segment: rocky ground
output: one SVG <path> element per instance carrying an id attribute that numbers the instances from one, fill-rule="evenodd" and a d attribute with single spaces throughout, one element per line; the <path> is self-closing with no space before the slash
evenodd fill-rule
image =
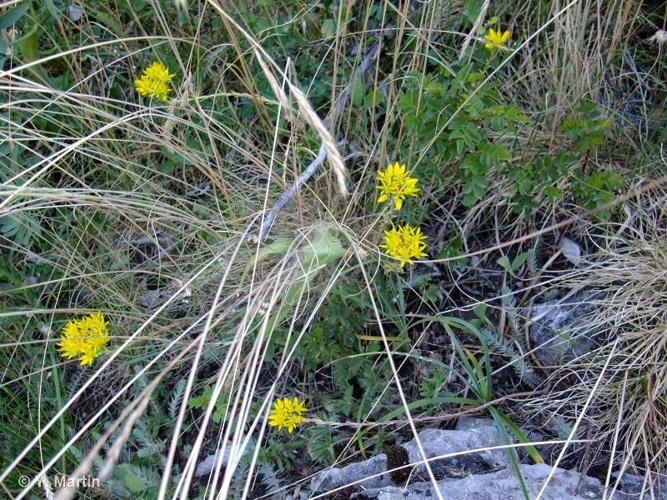
<path id="1" fill-rule="evenodd" d="M 524 496 L 506 450 L 500 449 L 470 451 L 503 445 L 502 440 L 492 419 L 461 418 L 455 430 L 426 429 L 420 432 L 419 436 L 426 458 L 436 458 L 430 462 L 442 498 L 475 500 L 520 499 Z M 424 466 L 406 467 L 408 480 L 398 481 L 394 473 L 387 471 L 387 454 L 380 454 L 366 461 L 354 463 L 344 467 L 325 470 L 312 479 L 310 491 L 302 491 L 301 499 L 328 492 L 327 498 L 349 498 L 385 500 L 435 498 L 434 486 L 428 479 Z M 664 484 L 646 485 L 641 477 L 627 473 L 622 478 L 612 477 L 607 487 L 598 479 L 573 471 L 542 464 L 521 463 L 519 466 L 531 498 L 536 498 L 548 478 L 548 487 L 541 498 L 556 500 L 612 498 L 621 500 L 643 498 L 667 499 L 667 489 Z M 415 439 L 401 446 L 407 453 L 407 463 L 416 463 L 422 459 Z"/>

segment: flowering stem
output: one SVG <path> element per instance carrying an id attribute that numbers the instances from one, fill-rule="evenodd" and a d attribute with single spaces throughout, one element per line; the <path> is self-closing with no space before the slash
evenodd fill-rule
<path id="1" fill-rule="evenodd" d="M 53 349 L 49 349 L 50 360 L 52 367 L 52 374 L 57 404 L 57 408 L 62 408 L 64 404 L 60 380 L 60 375 L 56 358 L 55 353 Z M 62 416 L 59 418 L 60 436 L 63 443 L 67 442 L 64 419 Z M 61 458 L 62 474 L 66 474 L 66 465 L 65 454 Z"/>

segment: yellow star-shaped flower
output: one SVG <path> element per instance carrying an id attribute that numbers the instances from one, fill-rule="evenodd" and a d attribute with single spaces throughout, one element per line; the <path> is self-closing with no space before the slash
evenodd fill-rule
<path id="1" fill-rule="evenodd" d="M 425 242 L 425 236 L 419 227 L 414 227 L 408 224 L 384 232 L 384 243 L 379 246 L 385 249 L 388 255 L 400 261 L 402 268 L 406 263 L 413 264 L 413 260 L 427 255 L 425 252 L 427 246 Z"/>
<path id="2" fill-rule="evenodd" d="M 174 75 L 169 73 L 168 68 L 160 61 L 156 61 L 145 69 L 141 77 L 134 82 L 137 92 L 144 97 L 155 98 L 166 102 L 169 94 L 171 91 L 169 84 Z"/>
<path id="3" fill-rule="evenodd" d="M 307 410 L 304 404 L 296 396 L 291 400 L 286 397 L 275 401 L 271 412 L 269 416 L 268 426 L 277 427 L 278 430 L 287 429 L 289 433 L 292 433 L 296 426 L 306 421 L 303 415 Z"/>
<path id="4" fill-rule="evenodd" d="M 79 358 L 81 366 L 91 365 L 109 340 L 107 325 L 103 314 L 98 312 L 77 320 L 72 320 L 67 323 L 63 329 L 61 339 L 58 344 L 58 347 L 62 356 L 67 359 Z"/>
<path id="5" fill-rule="evenodd" d="M 389 164 L 385 171 L 378 171 L 377 177 L 378 183 L 377 189 L 380 193 L 378 200 L 379 203 L 384 203 L 391 197 L 397 210 L 400 210 L 406 197 L 411 196 L 416 196 L 420 190 L 416 185 L 419 179 L 410 176 L 405 165 L 397 163 Z"/>
<path id="6" fill-rule="evenodd" d="M 496 31 L 492 28 L 489 28 L 487 35 L 484 36 L 484 38 L 487 42 L 484 47 L 488 50 L 495 51 L 504 47 L 508 41 L 510 36 L 510 32 L 506 30 L 503 34 L 500 30 Z"/>

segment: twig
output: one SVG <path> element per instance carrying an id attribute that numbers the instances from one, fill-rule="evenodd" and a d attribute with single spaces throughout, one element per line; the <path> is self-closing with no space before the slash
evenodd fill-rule
<path id="1" fill-rule="evenodd" d="M 476 37 L 486 15 L 486 12 L 490 4 L 490 0 L 485 0 L 481 8 L 478 16 L 470 32 L 466 37 L 459 53 L 458 60 L 461 61 L 465 54 L 466 50 L 472 39 Z"/>
<path id="2" fill-rule="evenodd" d="M 430 422 L 439 422 L 456 419 L 460 417 L 480 413 L 487 408 L 493 406 L 497 405 L 507 400 L 519 397 L 541 395 L 546 393 L 547 389 L 536 391 L 530 391 L 511 394 L 503 396 L 477 406 L 456 412 L 433 416 L 421 417 L 413 418 L 413 421 L 421 423 Z M 361 423 L 357 422 L 332 422 L 311 418 L 309 422 L 321 425 L 326 425 L 337 428 L 342 427 L 362 428 L 367 427 L 371 428 L 395 425 L 404 425 L 407 421 L 403 419 L 389 420 L 385 421 Z"/>
<path id="3" fill-rule="evenodd" d="M 275 220 L 278 214 L 299 188 L 311 177 L 318 167 L 322 164 L 326 157 L 326 147 L 322 144 L 316 157 L 311 163 L 299 176 L 294 183 L 287 188 L 282 194 L 278 201 L 274 205 L 268 215 L 263 219 L 259 237 L 260 241 L 264 241 L 268 235 Z"/>
<path id="4" fill-rule="evenodd" d="M 264 241 L 268 236 L 274 222 L 279 213 L 304 183 L 311 177 L 326 158 L 328 149 L 323 141 L 316 157 L 291 185 L 284 191 L 279 199 L 274 205 L 268 215 L 262 219 L 259 235 L 260 241 Z M 382 34 L 377 43 L 373 45 L 355 71 L 350 83 L 343 91 L 340 95 L 333 110 L 323 122 L 325 127 L 329 127 L 333 121 L 341 112 L 349 95 L 352 83 L 364 73 L 375 59 L 379 51 L 382 40 Z"/>

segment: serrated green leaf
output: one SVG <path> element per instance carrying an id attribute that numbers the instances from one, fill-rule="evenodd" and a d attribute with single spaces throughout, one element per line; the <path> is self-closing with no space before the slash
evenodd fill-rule
<path id="1" fill-rule="evenodd" d="M 528 121 L 529 117 L 521 112 L 520 108 L 517 106 L 507 106 L 506 108 L 505 117 L 510 120 L 517 123 L 524 123 Z"/>
<path id="2" fill-rule="evenodd" d="M 372 108 L 379 105 L 384 103 L 385 99 L 384 94 L 378 91 L 373 92 L 369 92 L 366 96 L 364 102 L 364 106 L 368 108 Z"/>
<path id="3" fill-rule="evenodd" d="M 146 489 L 147 485 L 138 477 L 133 474 L 128 472 L 123 478 L 123 482 L 130 492 L 137 493 L 143 492 Z"/>

